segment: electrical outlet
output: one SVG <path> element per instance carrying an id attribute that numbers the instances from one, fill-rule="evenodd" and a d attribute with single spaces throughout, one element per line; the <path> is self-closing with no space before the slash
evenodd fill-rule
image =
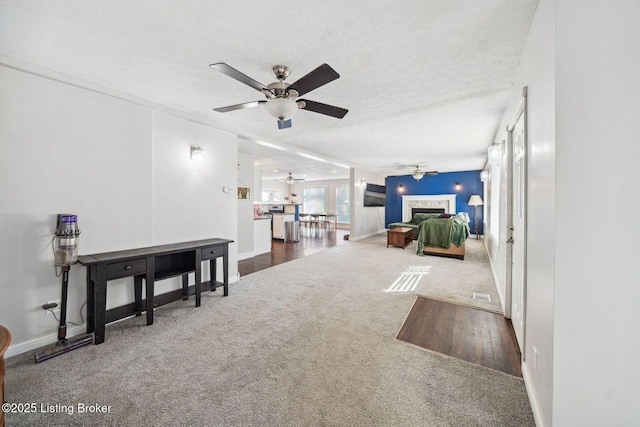
<path id="1" fill-rule="evenodd" d="M 54 313 L 56 314 L 60 313 L 61 307 L 61 300 L 56 300 L 52 301 L 47 301 L 46 305 L 47 304 L 56 304 L 56 307 L 54 308 L 49 309 L 45 310 L 46 314 L 51 315 Z"/>

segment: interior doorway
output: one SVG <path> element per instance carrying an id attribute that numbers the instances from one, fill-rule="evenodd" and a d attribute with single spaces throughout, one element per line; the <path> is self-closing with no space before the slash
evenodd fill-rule
<path id="1" fill-rule="evenodd" d="M 516 337 L 524 360 L 525 354 L 526 306 L 527 273 L 526 262 L 527 232 L 526 234 L 527 216 L 527 111 L 526 104 L 527 90 L 526 86 L 523 90 L 523 97 L 512 122 L 507 128 L 509 145 L 510 163 L 508 171 L 509 177 L 508 215 L 507 233 L 508 255 L 507 259 L 511 261 L 508 270 L 508 277 L 510 281 L 510 301 L 508 301 L 510 314 Z"/>

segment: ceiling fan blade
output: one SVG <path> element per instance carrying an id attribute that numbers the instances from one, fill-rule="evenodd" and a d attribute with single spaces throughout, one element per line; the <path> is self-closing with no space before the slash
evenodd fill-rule
<path id="1" fill-rule="evenodd" d="M 305 100 L 297 100 L 305 102 L 305 106 L 300 108 L 302 109 L 334 117 L 341 119 L 347 114 L 348 110 L 342 108 L 321 103 L 315 101 Z"/>
<path id="2" fill-rule="evenodd" d="M 280 129 L 291 128 L 292 126 L 292 124 L 291 119 L 290 119 L 283 121 L 279 120 L 277 121 L 278 123 L 278 128 Z"/>
<path id="3" fill-rule="evenodd" d="M 327 64 L 323 64 L 318 67 L 292 84 L 289 88 L 297 91 L 300 96 L 305 94 L 334 80 L 341 76 Z"/>
<path id="4" fill-rule="evenodd" d="M 439 172 L 437 171 L 428 171 L 423 173 L 425 174 L 423 175 L 433 176 L 438 175 Z"/>
<path id="5" fill-rule="evenodd" d="M 243 109 L 255 107 L 266 103 L 266 101 L 252 101 L 254 102 L 250 102 L 239 104 L 233 105 L 225 107 L 215 108 L 214 111 L 221 112 L 221 113 L 233 111 Z"/>
<path id="6" fill-rule="evenodd" d="M 244 74 L 230 66 L 225 63 L 216 63 L 208 65 L 213 69 L 220 72 L 241 82 L 261 92 L 264 90 L 269 90 L 268 87 Z"/>

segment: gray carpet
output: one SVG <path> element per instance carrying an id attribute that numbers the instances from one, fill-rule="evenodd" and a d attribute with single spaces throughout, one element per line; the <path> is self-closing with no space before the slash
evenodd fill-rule
<path id="1" fill-rule="evenodd" d="M 401 283 L 406 275 L 406 281 L 413 279 L 418 281 L 414 290 L 416 294 L 441 301 L 477 308 L 503 314 L 483 239 L 467 238 L 465 260 L 435 256 L 416 256 L 416 242 L 404 249 L 390 247 L 386 249 L 386 235 L 383 233 L 360 242 L 373 246 L 370 250 L 375 250 L 376 262 L 383 262 L 391 271 L 395 271 Z M 473 299 L 473 292 L 487 294 L 490 298 L 490 302 Z"/>
<path id="2" fill-rule="evenodd" d="M 434 281 L 454 282 L 472 262 L 430 257 L 418 257 L 409 249 L 387 248 L 378 236 L 363 242 L 352 242 L 243 277 L 241 281 L 230 286 L 230 296 L 222 297 L 220 291 L 204 295 L 201 308 L 193 308 L 193 298 L 156 309 L 154 326 L 144 326 L 144 316 L 108 325 L 105 344 L 89 346 L 36 365 L 31 354 L 16 356 L 7 360 L 6 401 L 73 407 L 74 413 L 7 414 L 7 426 L 66 425 L 339 426 L 343 425 L 390 426 L 535 426 L 524 384 L 521 379 L 413 346 L 394 339 L 417 294 L 426 294 L 447 284 Z M 388 290 L 409 267 L 429 268 L 412 291 Z M 77 413 L 77 404 L 110 406 L 109 413 Z"/>

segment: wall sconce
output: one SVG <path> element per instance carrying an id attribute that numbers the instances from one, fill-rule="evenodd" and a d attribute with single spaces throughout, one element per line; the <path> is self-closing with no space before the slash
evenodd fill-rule
<path id="1" fill-rule="evenodd" d="M 403 184 L 399 184 L 401 185 L 398 185 L 398 192 L 400 193 L 404 192 L 404 188 Z"/>
<path id="2" fill-rule="evenodd" d="M 496 143 L 495 143 L 491 146 L 488 149 L 488 153 L 489 163 L 494 164 L 499 164 L 503 154 L 504 154 L 504 141 Z"/>
<path id="3" fill-rule="evenodd" d="M 455 185 L 455 189 L 456 191 L 460 191 L 462 187 L 460 182 L 456 182 Z"/>
<path id="4" fill-rule="evenodd" d="M 191 146 L 190 156 L 191 160 L 199 160 L 202 156 L 204 151 L 202 147 L 195 147 Z"/>
<path id="5" fill-rule="evenodd" d="M 488 181 L 489 177 L 489 171 L 487 170 L 482 170 L 480 176 L 481 183 L 482 182 L 484 182 Z"/>

